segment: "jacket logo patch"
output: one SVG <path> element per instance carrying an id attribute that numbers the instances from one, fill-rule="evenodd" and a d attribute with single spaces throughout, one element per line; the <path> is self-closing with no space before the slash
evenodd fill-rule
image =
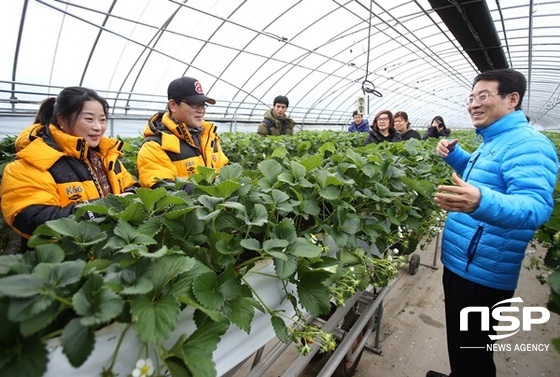
<path id="1" fill-rule="evenodd" d="M 66 195 L 69 201 L 82 201 L 83 199 L 83 188 L 80 184 L 75 186 L 68 186 L 64 188 L 66 193 Z"/>
<path id="2" fill-rule="evenodd" d="M 71 186 L 65 188 L 66 192 L 66 194 L 70 199 L 70 195 L 75 194 L 79 196 L 77 197 L 81 197 L 80 193 L 84 192 L 82 186 Z"/>

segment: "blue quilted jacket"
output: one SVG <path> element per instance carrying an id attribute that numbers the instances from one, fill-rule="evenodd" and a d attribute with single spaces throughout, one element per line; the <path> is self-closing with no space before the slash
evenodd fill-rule
<path id="1" fill-rule="evenodd" d="M 548 138 L 528 125 L 523 111 L 516 111 L 506 115 L 488 127 L 476 130 L 484 142 L 471 155 L 457 145 L 445 160 L 466 182 L 479 188 L 481 192 L 480 206 L 472 213 L 449 212 L 444 231 L 442 243 L 442 262 L 446 268 L 468 280 L 488 287 L 505 290 L 515 290 L 526 249 L 537 228 L 549 219 L 554 205 L 552 195 L 558 172 L 558 161 L 556 149 Z"/>

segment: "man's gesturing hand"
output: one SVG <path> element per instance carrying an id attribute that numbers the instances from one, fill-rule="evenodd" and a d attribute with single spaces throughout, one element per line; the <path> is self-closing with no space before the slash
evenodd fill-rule
<path id="1" fill-rule="evenodd" d="M 441 139 L 438 143 L 436 147 L 436 153 L 442 157 L 444 158 L 448 156 L 448 154 L 452 151 L 456 144 L 457 144 L 458 140 L 456 137 L 455 139 L 451 140 L 445 139 Z"/>
<path id="2" fill-rule="evenodd" d="M 442 185 L 438 187 L 438 191 L 435 195 L 434 199 L 439 208 L 448 211 L 469 213 L 475 210 L 479 205 L 481 198 L 480 190 L 476 187 L 465 182 L 455 173 L 453 173 L 452 178 L 456 186 Z"/>

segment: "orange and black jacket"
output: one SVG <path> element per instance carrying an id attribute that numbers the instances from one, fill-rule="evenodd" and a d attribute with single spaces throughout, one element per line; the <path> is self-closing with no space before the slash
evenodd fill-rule
<path id="1" fill-rule="evenodd" d="M 183 123 L 178 123 L 171 119 L 169 112 L 154 114 L 148 122 L 144 131 L 144 140 L 137 156 L 137 165 L 140 183 L 144 187 L 150 188 L 159 186 L 166 182 L 174 182 L 177 177 L 186 178 L 195 173 L 198 166 L 213 168 L 218 172 L 229 161 L 221 148 L 216 126 L 209 122 L 203 121 L 197 144 L 193 138 L 190 128 Z"/>
<path id="2" fill-rule="evenodd" d="M 5 166 L 0 187 L 2 213 L 6 222 L 21 236 L 28 238 L 37 227 L 49 220 L 67 217 L 75 212 L 76 204 L 101 198 L 102 196 L 99 184 L 93 177 L 87 156 L 89 147 L 83 138 L 76 137 L 62 131 L 54 125 L 34 124 L 23 131 L 16 141 L 16 159 Z M 134 178 L 125 168 L 119 160 L 122 155 L 123 142 L 115 139 L 103 137 L 95 150 L 101 156 L 113 194 L 119 194 L 125 192 L 134 192 L 138 185 Z"/>

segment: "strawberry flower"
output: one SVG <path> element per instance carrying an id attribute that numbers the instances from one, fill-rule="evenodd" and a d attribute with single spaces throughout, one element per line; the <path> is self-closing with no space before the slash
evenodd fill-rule
<path id="1" fill-rule="evenodd" d="M 139 359 L 136 364 L 136 368 L 133 370 L 132 375 L 134 377 L 147 377 L 152 376 L 154 372 L 154 368 L 153 361 L 149 358 L 145 359 Z"/>

